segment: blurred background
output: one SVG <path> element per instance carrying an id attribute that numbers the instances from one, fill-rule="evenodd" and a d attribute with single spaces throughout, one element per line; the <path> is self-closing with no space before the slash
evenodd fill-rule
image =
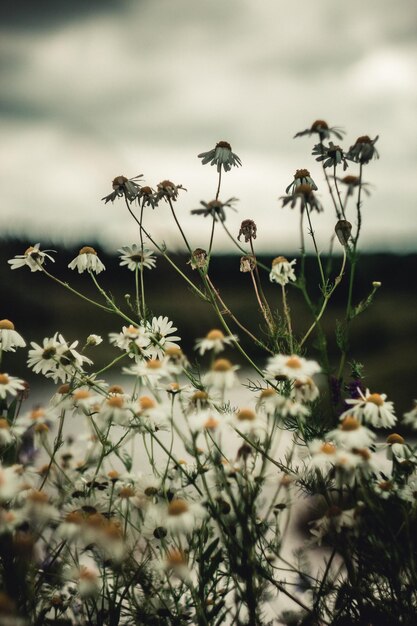
<path id="1" fill-rule="evenodd" d="M 381 157 L 365 167 L 364 179 L 372 185 L 364 203 L 358 300 L 368 294 L 373 279 L 384 283 L 373 307 L 356 321 L 355 357 L 364 360 L 374 390 L 391 394 L 407 411 L 415 390 L 416 293 L 415 288 L 417 223 L 415 219 L 417 102 L 417 4 L 412 0 L 394 6 L 391 0 L 314 1 L 252 0 L 73 0 L 67 4 L 49 0 L 3 0 L 0 9 L 0 126 L 1 260 L 0 318 L 16 318 L 27 339 L 39 340 L 59 329 L 70 339 L 78 336 L 74 322 L 85 324 L 85 333 L 116 329 L 82 304 L 72 304 L 66 294 L 37 274 L 10 272 L 5 261 L 35 242 L 60 251 L 57 271 L 63 272 L 81 245 L 95 245 L 108 266 L 106 284 L 121 297 L 132 289 L 131 278 L 110 255 L 119 247 L 137 241 L 137 230 L 120 203 L 104 205 L 100 199 L 111 191 L 111 180 L 117 175 L 144 175 L 144 181 L 153 187 L 166 177 L 188 189 L 178 201 L 178 213 L 193 247 L 207 247 L 211 223 L 189 211 L 214 197 L 217 183 L 215 168 L 203 167 L 196 154 L 210 149 L 220 140 L 229 141 L 243 164 L 224 176 L 221 199 L 238 197 L 238 213 L 228 212 L 227 225 L 235 236 L 243 219 L 254 218 L 258 227 L 257 249 L 267 263 L 280 254 L 298 256 L 298 212 L 282 208 L 279 199 L 298 168 L 308 168 L 319 187 L 318 195 L 326 210 L 315 218 L 316 237 L 324 250 L 335 224 L 320 166 L 311 155 L 314 138 L 292 138 L 318 118 L 347 130 L 342 146 L 349 149 L 359 135 L 380 136 L 376 145 Z M 153 312 L 172 316 L 187 341 L 209 329 L 215 318 L 192 299 L 184 286 L 177 286 L 166 264 L 160 261 L 150 284 Z M 213 267 L 220 288 L 257 329 L 256 307 L 251 294 L 243 300 L 237 257 L 230 256 L 231 242 L 219 229 Z M 165 242 L 185 265 L 182 245 L 165 206 L 147 213 L 149 229 L 156 240 Z M 326 323 L 333 332 L 336 318 L 343 313 L 343 287 Z M 308 324 L 294 295 L 293 307 L 301 330 Z M 355 223 L 353 204 L 348 219 Z M 273 299 L 277 292 L 266 284 Z M 353 164 L 346 173 L 357 174 Z"/>

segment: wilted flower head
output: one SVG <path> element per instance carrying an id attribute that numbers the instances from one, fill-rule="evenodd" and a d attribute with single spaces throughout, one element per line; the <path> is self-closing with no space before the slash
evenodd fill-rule
<path id="1" fill-rule="evenodd" d="M 30 268 L 32 272 L 41 271 L 46 258 L 54 262 L 54 259 L 49 255 L 39 249 L 40 243 L 34 245 L 36 246 L 31 246 L 26 249 L 23 255 L 17 255 L 12 259 L 8 260 L 12 270 L 17 269 L 26 265 Z"/>
<path id="2" fill-rule="evenodd" d="M 298 137 L 306 135 L 310 136 L 314 134 L 318 134 L 321 142 L 322 141 L 329 138 L 332 134 L 338 139 L 342 140 L 344 132 L 341 128 L 335 127 L 329 127 L 327 123 L 323 120 L 316 120 L 311 127 L 303 131 L 298 132 L 294 137 Z"/>
<path id="3" fill-rule="evenodd" d="M 356 188 L 361 185 L 363 191 L 368 195 L 370 193 L 368 189 L 369 183 L 364 183 L 359 176 L 351 175 L 347 175 L 342 178 L 337 178 L 337 180 L 347 186 L 347 196 L 351 196 Z"/>
<path id="4" fill-rule="evenodd" d="M 303 212 L 307 204 L 308 204 L 311 210 L 315 209 L 318 212 L 324 211 L 320 203 L 313 192 L 313 187 L 307 183 L 303 183 L 296 187 L 292 195 L 281 196 L 281 199 L 283 204 L 282 205 L 284 208 L 289 203 L 291 208 L 294 208 L 298 200 L 300 203 L 301 212 Z"/>
<path id="5" fill-rule="evenodd" d="M 285 286 L 290 280 L 295 282 L 296 278 L 294 273 L 293 266 L 296 262 L 296 258 L 290 262 L 283 256 L 280 256 L 275 258 L 272 262 L 272 268 L 269 277 L 271 282 L 276 282 L 283 286 Z"/>
<path id="6" fill-rule="evenodd" d="M 219 200 L 213 200 L 207 203 L 203 201 L 200 201 L 204 208 L 195 209 L 191 211 L 191 214 L 207 216 L 212 216 L 216 222 L 218 218 L 223 223 L 226 219 L 225 207 L 231 208 L 236 211 L 236 209 L 231 205 L 238 200 L 235 198 L 229 198 L 226 202 L 222 202 Z"/>
<path id="7" fill-rule="evenodd" d="M 158 200 L 163 199 L 168 202 L 169 201 L 176 201 L 178 196 L 179 191 L 182 190 L 186 191 L 184 187 L 180 184 L 181 185 L 176 185 L 169 180 L 163 180 L 157 185 L 157 189 L 156 196 Z"/>
<path id="8" fill-rule="evenodd" d="M 316 161 L 323 161 L 323 165 L 325 168 L 330 167 L 335 167 L 343 162 L 343 169 L 345 170 L 348 166 L 345 155 L 342 148 L 330 141 L 327 147 L 321 143 L 314 146 L 312 153 L 312 155 L 317 156 Z"/>
<path id="9" fill-rule="evenodd" d="M 201 153 L 197 157 L 202 159 L 202 165 L 209 163 L 217 166 L 217 171 L 220 173 L 222 167 L 227 172 L 234 166 L 241 166 L 241 161 L 239 157 L 231 151 L 232 149 L 229 143 L 225 141 L 221 141 L 216 144 L 215 148 L 207 152 Z"/>
<path id="10" fill-rule="evenodd" d="M 143 207 L 147 206 L 151 206 L 153 210 L 157 206 L 158 202 L 158 197 L 155 191 L 151 187 L 147 186 L 144 186 L 139 188 L 137 195 L 138 204 L 139 202 Z"/>
<path id="11" fill-rule="evenodd" d="M 348 159 L 361 164 L 366 164 L 373 158 L 379 158 L 379 155 L 377 151 L 374 146 L 379 137 L 380 136 L 376 136 L 372 141 L 368 135 L 358 138 L 353 146 L 351 146 L 346 156 Z"/>
<path id="12" fill-rule="evenodd" d="M 205 269 L 207 265 L 207 253 L 204 249 L 198 248 L 193 251 L 193 252 L 188 264 L 190 264 L 192 269 Z"/>
<path id="13" fill-rule="evenodd" d="M 85 246 L 80 249 L 78 256 L 72 260 L 68 267 L 71 269 L 77 269 L 79 274 L 85 271 L 93 272 L 97 274 L 105 270 L 105 267 L 98 257 L 95 249 L 89 246 Z"/>
<path id="14" fill-rule="evenodd" d="M 128 270 L 134 271 L 138 268 L 142 267 L 144 268 L 153 269 L 156 264 L 156 259 L 151 251 L 145 248 L 142 248 L 136 244 L 132 244 L 131 246 L 124 246 L 117 251 L 120 252 L 120 266 L 127 266 Z"/>
<path id="15" fill-rule="evenodd" d="M 240 260 L 240 271 L 243 272 L 251 272 L 255 269 L 256 265 L 256 260 L 254 256 L 252 255 L 245 255 L 247 256 L 242 256 Z"/>
<path id="16" fill-rule="evenodd" d="M 16 347 L 25 347 L 26 343 L 22 337 L 15 329 L 14 323 L 7 319 L 2 319 L 4 320 L 0 320 L 0 351 L 10 351 L 15 352 Z"/>
<path id="17" fill-rule="evenodd" d="M 299 169 L 295 172 L 293 181 L 286 189 L 286 194 L 291 192 L 295 192 L 300 185 L 306 184 L 310 186 L 313 191 L 318 189 L 313 179 L 311 178 L 309 170 L 305 169 Z"/>
<path id="18" fill-rule="evenodd" d="M 114 202 L 117 197 L 121 197 L 125 196 L 129 202 L 133 202 L 136 198 L 141 187 L 135 182 L 142 178 L 142 174 L 129 179 L 122 175 L 119 175 L 114 178 L 112 182 L 112 186 L 113 190 L 110 194 L 102 198 L 106 203 L 110 201 Z"/>
<path id="19" fill-rule="evenodd" d="M 345 247 L 347 246 L 351 233 L 352 225 L 349 221 L 345 220 L 339 220 L 335 227 L 335 232 L 341 245 Z"/>
<path id="20" fill-rule="evenodd" d="M 242 221 L 239 232 L 238 237 L 239 242 L 242 235 L 245 237 L 245 243 L 248 243 L 252 239 L 256 239 L 257 235 L 257 227 L 254 221 L 250 219 L 247 219 Z"/>

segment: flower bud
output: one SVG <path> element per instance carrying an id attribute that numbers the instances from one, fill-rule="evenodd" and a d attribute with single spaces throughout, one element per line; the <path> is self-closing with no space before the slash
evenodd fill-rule
<path id="1" fill-rule="evenodd" d="M 338 239 L 342 246 L 346 247 L 348 243 L 352 228 L 351 223 L 346 220 L 339 220 L 335 227 L 335 232 L 338 238 Z"/>

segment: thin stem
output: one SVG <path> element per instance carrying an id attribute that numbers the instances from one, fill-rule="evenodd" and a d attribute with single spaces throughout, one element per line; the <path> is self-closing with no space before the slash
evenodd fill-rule
<path id="1" fill-rule="evenodd" d="M 233 236 L 230 232 L 226 226 L 224 221 L 221 221 L 222 226 L 228 236 L 240 252 L 241 252 L 246 256 L 248 255 L 248 251 L 243 248 Z M 270 272 L 270 268 L 264 264 L 256 260 L 256 264 L 261 268 L 269 273 Z"/>
<path id="2" fill-rule="evenodd" d="M 341 214 L 340 214 L 336 200 L 334 196 L 333 189 L 331 185 L 330 180 L 325 167 L 324 165 L 324 161 L 322 161 L 322 167 L 326 182 L 327 182 L 329 193 L 333 202 L 337 217 L 338 220 L 341 219 Z M 324 146 L 322 140 L 320 140 L 320 144 L 321 154 L 322 156 L 324 153 Z"/>
<path id="3" fill-rule="evenodd" d="M 142 312 L 142 318 L 145 319 L 146 315 L 145 293 L 144 282 L 144 247 L 142 227 L 139 230 L 140 235 L 141 251 L 140 275 L 141 292 Z M 143 221 L 143 214 L 144 206 L 143 201 L 141 206 L 140 221 L 140 225 Z"/>
<path id="4" fill-rule="evenodd" d="M 343 215 L 343 219 L 346 219 L 345 215 L 344 208 L 341 198 L 341 196 L 338 185 L 336 175 L 336 163 L 334 166 L 333 173 L 333 177 L 336 190 L 340 206 L 342 217 Z"/>
<path id="5" fill-rule="evenodd" d="M 155 247 L 160 253 L 177 272 L 189 285 L 196 293 L 197 295 L 205 301 L 207 301 L 207 298 L 181 270 L 169 256 L 161 246 L 157 244 L 157 243 L 139 221 L 136 216 L 133 212 L 126 197 L 125 198 L 125 202 L 129 212 L 140 228 L 149 240 Z"/>
<path id="6" fill-rule="evenodd" d="M 344 248 L 343 253 L 343 259 L 341 268 L 339 273 L 335 280 L 334 284 L 330 291 L 324 296 L 324 300 L 321 308 L 313 323 L 310 327 L 300 343 L 300 348 L 301 348 L 311 333 L 317 325 L 323 315 L 332 294 L 341 281 L 344 273 L 346 262 L 346 248 Z"/>
<path id="7" fill-rule="evenodd" d="M 113 312 L 113 309 L 105 306 L 93 300 L 79 292 L 66 283 L 62 281 L 48 272 L 40 263 L 39 266 L 43 272 L 46 276 L 84 300 L 108 312 Z"/>
<path id="8" fill-rule="evenodd" d="M 192 256 L 192 249 L 184 232 L 176 215 L 172 202 L 170 198 L 168 198 L 168 202 L 173 216 L 177 226 L 179 230 L 186 245 L 191 256 Z"/>
<path id="9" fill-rule="evenodd" d="M 206 275 L 206 278 L 211 287 L 213 292 L 219 301 L 223 308 L 225 313 L 229 315 L 236 324 L 240 328 L 258 345 L 265 350 L 271 354 L 274 352 L 266 346 L 257 338 L 238 320 L 227 306 L 221 297 L 219 292 L 213 283 L 208 275 Z"/>
<path id="10" fill-rule="evenodd" d="M 253 283 L 255 293 L 259 306 L 259 307 L 266 322 L 271 333 L 274 331 L 266 309 L 264 304 L 261 299 L 259 294 L 257 285 L 253 271 L 250 271 L 251 278 Z"/>
<path id="11" fill-rule="evenodd" d="M 220 167 L 219 174 L 218 183 L 215 200 L 217 201 L 219 196 L 221 185 L 221 183 L 222 171 Z"/>
<path id="12" fill-rule="evenodd" d="M 310 229 L 310 234 L 312 238 L 319 266 L 322 283 L 322 287 L 324 288 L 326 283 L 323 269 L 315 237 L 314 232 L 312 225 L 309 211 L 307 205 L 305 208 L 307 215 L 308 220 Z"/>
<path id="13" fill-rule="evenodd" d="M 214 233 L 216 220 L 214 216 L 213 216 L 212 220 L 212 224 L 211 233 L 208 251 L 208 257 L 210 257 L 213 243 Z"/>
<path id="14" fill-rule="evenodd" d="M 283 303 L 284 315 L 286 319 L 288 332 L 289 336 L 289 343 L 290 353 L 293 354 L 293 337 L 291 319 L 290 311 L 287 300 L 286 293 L 285 285 L 282 285 L 282 295 Z"/>

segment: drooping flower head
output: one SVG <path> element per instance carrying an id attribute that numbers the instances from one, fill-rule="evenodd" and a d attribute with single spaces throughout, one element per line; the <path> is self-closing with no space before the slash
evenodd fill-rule
<path id="1" fill-rule="evenodd" d="M 140 189 L 140 185 L 136 182 L 142 178 L 142 174 L 129 179 L 121 174 L 113 179 L 112 184 L 113 191 L 101 199 L 108 203 L 109 201 L 113 202 L 118 197 L 125 197 L 129 202 L 133 202 L 136 198 Z"/>
<path id="2" fill-rule="evenodd" d="M 237 210 L 231 205 L 238 200 L 235 198 L 229 198 L 226 202 L 222 202 L 219 200 L 213 200 L 209 202 L 202 201 L 200 202 L 203 207 L 204 208 L 200 208 L 191 210 L 191 214 L 198 215 L 203 215 L 204 217 L 211 216 L 215 221 L 220 220 L 218 221 L 224 222 L 226 219 L 225 207 L 230 208 L 235 211 Z"/>
<path id="3" fill-rule="evenodd" d="M 367 164 L 373 158 L 379 158 L 379 154 L 375 148 L 375 144 L 379 138 L 378 134 L 372 141 L 369 136 L 365 135 L 358 138 L 353 146 L 351 146 L 346 156 L 346 158 L 360 164 Z"/>
<path id="4" fill-rule="evenodd" d="M 339 145 L 335 145 L 330 141 L 328 146 L 326 146 L 321 143 L 318 144 L 313 147 L 312 155 L 317 157 L 315 161 L 323 162 L 323 168 L 331 167 L 335 167 L 340 164 L 343 164 L 343 168 L 345 171 L 348 166 L 347 161 L 347 156 Z"/>
<path id="5" fill-rule="evenodd" d="M 187 191 L 181 184 L 177 185 L 169 180 L 163 180 L 157 185 L 157 189 L 156 196 L 158 200 L 164 199 L 167 202 L 172 201 L 176 201 L 180 190 Z"/>
<path id="6" fill-rule="evenodd" d="M 23 255 L 17 255 L 12 259 L 8 260 L 12 270 L 17 269 L 26 265 L 30 268 L 32 272 L 38 271 L 42 271 L 42 266 L 45 262 L 46 258 L 53 262 L 55 262 L 51 256 L 45 252 L 40 250 L 40 242 L 34 245 L 36 246 L 31 246 L 26 249 Z"/>
<path id="7" fill-rule="evenodd" d="M 311 177 L 309 170 L 305 169 L 297 169 L 294 175 L 294 179 L 286 189 L 286 194 L 292 193 L 296 191 L 299 186 L 305 184 L 310 185 L 312 190 L 316 191 L 318 189 L 314 181 Z"/>
<path id="8" fill-rule="evenodd" d="M 26 343 L 22 337 L 15 329 L 14 323 L 7 319 L 2 319 L 4 320 L 0 320 L 0 351 L 10 351 L 15 352 L 16 347 L 25 347 Z"/>
<path id="9" fill-rule="evenodd" d="M 197 157 L 202 159 L 202 164 L 204 165 L 210 162 L 211 165 L 217 165 L 217 171 L 220 173 L 222 166 L 225 172 L 230 171 L 233 166 L 241 166 L 241 159 L 234 153 L 232 151 L 231 145 L 225 141 L 221 141 L 216 144 L 215 148 L 207 152 L 200 153 Z"/>
<path id="10" fill-rule="evenodd" d="M 316 120 L 311 126 L 310 128 L 304 130 L 297 133 L 294 137 L 298 137 L 307 135 L 310 136 L 317 134 L 320 140 L 321 141 L 329 139 L 331 135 L 334 135 L 337 139 L 342 140 L 344 132 L 341 128 L 337 127 L 329 127 L 327 123 L 323 120 Z"/>
<path id="11" fill-rule="evenodd" d="M 95 249 L 89 246 L 85 246 L 80 249 L 78 256 L 74 258 L 68 266 L 71 269 L 77 269 L 78 273 L 82 273 L 86 271 L 92 272 L 97 274 L 105 270 L 105 267 L 98 257 Z"/>
<path id="12" fill-rule="evenodd" d="M 280 256 L 275 258 L 272 262 L 272 266 L 271 271 L 269 277 L 271 282 L 276 282 L 283 286 L 287 284 L 291 281 L 295 281 L 296 278 L 293 267 L 296 262 L 296 258 L 290 262 L 283 256 Z"/>
<path id="13" fill-rule="evenodd" d="M 249 243 L 252 239 L 256 239 L 257 235 L 257 228 L 256 224 L 253 220 L 249 219 L 244 219 L 241 224 L 238 236 L 238 240 L 240 241 L 240 237 L 244 235 L 245 243 Z"/>
<path id="14" fill-rule="evenodd" d="M 282 196 L 281 198 L 283 207 L 289 204 L 291 208 L 294 208 L 299 201 L 301 213 L 305 210 L 307 204 L 311 211 L 314 209 L 318 212 L 324 211 L 321 205 L 314 193 L 313 188 L 309 183 L 302 183 L 296 187 L 291 195 Z"/>

